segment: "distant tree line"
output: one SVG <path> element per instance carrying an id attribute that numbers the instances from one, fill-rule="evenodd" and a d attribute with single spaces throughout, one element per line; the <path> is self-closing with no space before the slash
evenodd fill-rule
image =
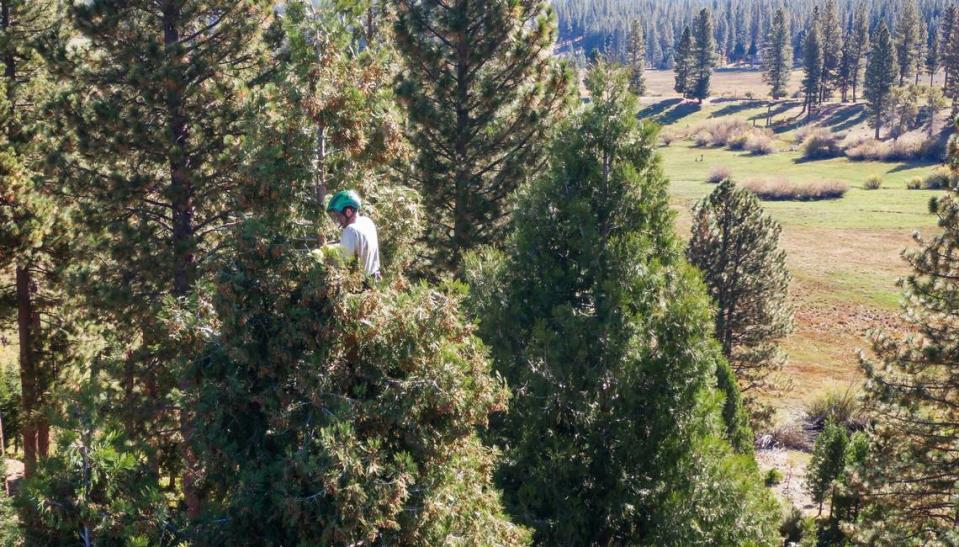
<path id="1" fill-rule="evenodd" d="M 785 4 L 772 0 L 733 0 L 668 2 L 657 0 L 553 0 L 552 4 L 559 21 L 559 44 L 562 52 L 579 52 L 588 58 L 593 52 L 602 52 L 622 60 L 626 54 L 632 21 L 639 20 L 645 39 L 645 56 L 648 66 L 661 69 L 672 68 L 677 59 L 676 52 L 684 27 L 690 26 L 703 8 L 709 8 L 713 17 L 712 33 L 719 65 L 742 63 L 757 66 L 762 62 L 764 42 L 774 24 L 777 10 L 782 9 L 789 43 L 795 56 L 793 60 L 798 64 L 801 58 L 802 45 L 815 8 L 823 4 L 822 0 L 799 0 Z M 836 0 L 835 16 L 841 29 L 845 30 L 860 14 L 868 33 L 875 33 L 881 21 L 885 21 L 894 34 L 900 31 L 893 22 L 902 20 L 904 13 L 914 9 L 915 17 L 928 28 L 946 24 L 946 11 L 952 3 L 948 0 L 919 0 L 914 8 L 898 0 L 880 0 L 865 2 L 858 0 Z M 927 33 L 926 42 L 932 41 L 934 33 Z M 905 18 L 907 26 L 914 20 L 910 17 Z M 834 54 L 840 56 L 838 49 Z"/>

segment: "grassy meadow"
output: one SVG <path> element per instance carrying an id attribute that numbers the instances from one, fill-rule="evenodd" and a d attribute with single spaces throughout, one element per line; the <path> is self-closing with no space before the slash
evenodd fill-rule
<path id="1" fill-rule="evenodd" d="M 861 382 L 857 350 L 869 348 L 867 331 L 873 328 L 897 329 L 900 293 L 895 281 L 909 271 L 901 256 L 902 249 L 914 247 L 913 232 L 934 233 L 936 217 L 928 213 L 928 201 L 943 191 L 905 189 L 908 180 L 929 174 L 936 164 L 927 162 L 852 161 L 844 157 L 821 160 L 805 160 L 794 141 L 795 133 L 806 123 L 799 101 L 782 101 L 770 106 L 766 100 L 720 96 L 700 105 L 673 97 L 645 97 L 643 115 L 661 122 L 664 135 L 676 135 L 670 144 L 660 148 L 665 172 L 670 180 L 673 203 L 678 213 L 678 227 L 683 237 L 689 236 L 689 208 L 714 187 L 705 180 L 714 167 L 726 167 L 734 181 L 785 176 L 790 182 L 839 181 L 848 185 L 849 191 L 840 199 L 808 202 L 766 201 L 762 205 L 783 227 L 782 242 L 793 279 L 791 291 L 796 308 L 796 331 L 784 342 L 790 358 L 786 371 L 794 387 L 777 399 L 776 405 L 788 414 L 797 414 L 805 401 L 827 390 L 844 390 Z M 738 118 L 765 128 L 768 112 L 778 152 L 761 156 L 742 151 L 694 146 L 686 136 L 699 125 L 719 120 Z M 846 105 L 835 103 L 823 108 L 811 122 L 844 134 L 871 133 L 864 104 Z M 718 71 L 714 76 L 714 90 L 734 90 L 760 98 L 766 92 L 757 72 Z M 653 95 L 671 83 L 672 72 L 654 71 L 647 78 Z M 865 190 L 862 183 L 871 175 L 882 176 L 881 189 Z M 800 77 L 795 74 L 791 82 L 797 86 Z"/>

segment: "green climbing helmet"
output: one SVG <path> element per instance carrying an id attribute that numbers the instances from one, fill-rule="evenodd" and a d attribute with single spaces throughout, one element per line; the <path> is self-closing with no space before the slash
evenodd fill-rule
<path id="1" fill-rule="evenodd" d="M 338 192 L 331 198 L 327 207 L 327 212 L 332 212 L 343 213 L 345 208 L 350 207 L 358 212 L 361 207 L 361 200 L 358 194 L 352 190 L 344 190 Z"/>

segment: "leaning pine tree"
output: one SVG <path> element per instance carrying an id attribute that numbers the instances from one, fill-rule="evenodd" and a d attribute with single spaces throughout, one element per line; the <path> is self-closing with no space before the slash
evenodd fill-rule
<path id="1" fill-rule="evenodd" d="M 775 513 L 766 492 L 756 484 L 755 464 L 750 454 L 735 455 L 726 439 L 715 378 L 722 359 L 711 335 L 708 300 L 694 272 L 684 261 L 673 228 L 666 181 L 655 153 L 655 127 L 637 121 L 637 100 L 628 91 L 628 76 L 601 63 L 586 77 L 593 104 L 562 130 L 553 150 L 552 169 L 519 194 L 514 221 L 515 231 L 505 256 L 492 251 L 469 263 L 473 294 L 481 321 L 481 335 L 492 347 L 497 368 L 512 386 L 510 414 L 494 431 L 506 450 L 502 479 L 508 509 L 522 523 L 535 528 L 536 541 L 543 544 L 775 544 Z"/>
<path id="2" fill-rule="evenodd" d="M 687 248 L 687 259 L 701 270 L 710 294 L 717 306 L 715 332 L 725 356 L 731 364 L 750 410 L 757 421 L 768 418 L 769 408 L 761 404 L 761 396 L 778 387 L 776 373 L 784 366 L 785 358 L 776 344 L 792 331 L 793 311 L 787 300 L 790 277 L 785 265 L 785 253 L 778 247 L 781 229 L 778 223 L 764 213 L 758 199 L 750 191 L 737 187 L 727 179 L 693 209 L 692 235 Z"/>
<path id="3" fill-rule="evenodd" d="M 866 378 L 866 398 L 874 417 L 868 458 L 857 470 L 860 489 L 866 504 L 856 528 L 856 543 L 863 544 L 905 545 L 918 544 L 914 539 L 922 538 L 921 544 L 953 545 L 959 542 L 959 412 L 959 344 L 955 335 L 959 327 L 959 285 L 955 273 L 959 268 L 959 203 L 956 192 L 932 203 L 941 232 L 929 241 L 916 237 L 923 248 L 905 255 L 914 272 L 904 280 L 905 306 L 904 319 L 912 328 L 912 334 L 897 336 L 879 333 L 875 335 L 873 345 L 876 358 L 862 360 Z M 950 146 L 950 163 L 954 173 L 959 172 L 959 147 L 954 139 Z"/>
<path id="4" fill-rule="evenodd" d="M 548 129 L 567 101 L 570 77 L 567 71 L 556 65 L 551 54 L 557 32 L 554 17 L 544 0 L 492 0 L 481 2 L 465 0 L 404 0 L 397 3 L 396 43 L 405 63 L 399 79 L 398 97 L 408 108 L 410 136 L 416 155 L 407 173 L 413 186 L 419 189 L 432 216 L 426 235 L 434 271 L 456 272 L 465 251 L 486 244 L 501 244 L 505 236 L 505 222 L 509 211 L 504 202 L 514 189 L 542 166 L 542 150 Z"/>

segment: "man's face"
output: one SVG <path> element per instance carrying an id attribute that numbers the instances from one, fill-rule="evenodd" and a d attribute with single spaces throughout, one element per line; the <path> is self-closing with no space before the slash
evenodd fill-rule
<path id="1" fill-rule="evenodd" d="M 350 223 L 354 213 L 352 209 L 347 208 L 342 212 L 330 211 L 329 213 L 330 217 L 339 227 L 343 228 L 347 227 Z"/>

